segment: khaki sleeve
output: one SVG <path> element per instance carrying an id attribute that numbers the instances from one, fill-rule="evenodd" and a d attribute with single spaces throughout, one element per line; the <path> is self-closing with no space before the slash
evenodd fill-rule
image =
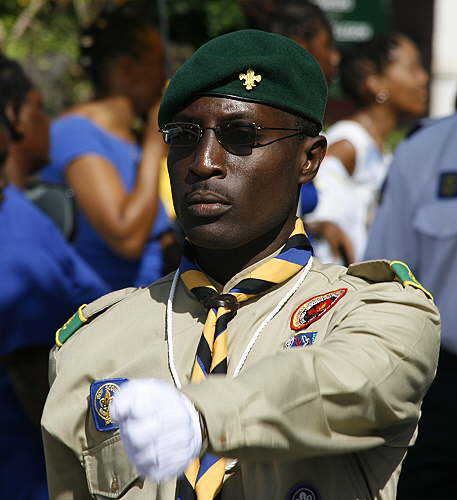
<path id="1" fill-rule="evenodd" d="M 48 366 L 48 377 L 49 387 L 51 387 L 55 379 L 57 374 L 56 371 L 56 356 L 58 347 L 57 346 L 53 346 L 49 353 Z"/>
<path id="2" fill-rule="evenodd" d="M 316 346 L 290 349 L 268 357 L 246 369 L 235 379 L 214 375 L 198 384 L 185 386 L 183 390 L 203 414 L 207 425 L 210 450 L 218 454 L 238 458 L 257 458 L 261 456 L 272 458 L 310 457 L 353 452 L 385 444 L 392 446 L 407 446 L 412 438 L 420 412 L 421 401 L 435 374 L 439 349 L 439 316 L 435 307 L 421 292 L 391 284 L 378 284 L 368 286 L 352 295 L 351 299 L 336 312 L 326 339 Z"/>
<path id="3" fill-rule="evenodd" d="M 85 472 L 82 465 L 72 450 L 47 430 L 43 424 L 43 418 L 46 412 L 46 403 L 41 427 L 45 458 L 49 496 L 49 500 L 87 500 L 93 497 L 89 494 Z M 51 389 L 56 378 L 58 370 L 58 357 L 59 349 L 55 345 L 51 350 L 49 356 L 48 376 Z M 54 418 L 58 419 L 58 413 L 57 411 Z"/>
<path id="4" fill-rule="evenodd" d="M 85 472 L 74 453 L 62 443 L 49 434 L 44 428 L 42 432 L 45 453 L 48 487 L 50 500 L 87 500 L 93 497 L 89 494 Z"/>

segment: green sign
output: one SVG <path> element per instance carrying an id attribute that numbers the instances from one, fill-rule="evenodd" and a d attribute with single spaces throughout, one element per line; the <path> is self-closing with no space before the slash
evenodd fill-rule
<path id="1" fill-rule="evenodd" d="M 374 36 L 387 33 L 390 27 L 391 0 L 314 0 L 316 4 L 326 12 L 333 25 L 335 38 L 338 43 L 362 42 L 370 39 Z"/>

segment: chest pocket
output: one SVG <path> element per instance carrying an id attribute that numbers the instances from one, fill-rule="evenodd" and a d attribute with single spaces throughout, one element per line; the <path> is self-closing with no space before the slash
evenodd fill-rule
<path id="1" fill-rule="evenodd" d="M 96 499 L 113 498 L 121 498 L 128 490 L 139 478 L 138 472 L 129 462 L 127 456 L 120 440 L 120 436 L 116 435 L 97 446 L 83 453 L 83 458 L 89 490 L 89 491 Z"/>
<path id="2" fill-rule="evenodd" d="M 451 215 L 457 214 L 457 199 L 451 199 L 449 200 L 438 200 L 430 203 L 420 208 L 416 214 L 413 221 L 413 225 L 416 230 L 425 235 L 430 237 L 443 239 L 452 237 L 457 235 L 457 218 Z"/>

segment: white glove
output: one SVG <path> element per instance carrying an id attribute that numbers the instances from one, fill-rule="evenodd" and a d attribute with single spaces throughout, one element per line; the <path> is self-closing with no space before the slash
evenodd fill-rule
<path id="1" fill-rule="evenodd" d="M 169 383 L 158 379 L 140 379 L 125 382 L 116 393 L 110 406 L 111 419 L 119 425 L 122 442 L 129 458 L 143 477 L 147 477 L 157 482 L 171 479 L 182 474 L 193 458 L 199 456 L 202 444 L 202 439 L 199 415 L 192 403 L 186 396 Z"/>

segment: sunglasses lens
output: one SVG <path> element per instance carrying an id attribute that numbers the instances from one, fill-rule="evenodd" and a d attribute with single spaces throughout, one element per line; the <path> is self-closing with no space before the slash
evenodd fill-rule
<path id="1" fill-rule="evenodd" d="M 176 147 L 186 147 L 193 146 L 198 143 L 200 135 L 200 129 L 199 125 L 190 123 L 171 123 L 165 125 L 162 130 L 163 137 L 166 144 Z"/>
<path id="2" fill-rule="evenodd" d="M 245 122 L 229 122 L 219 127 L 218 132 L 218 138 L 221 143 L 228 146 L 241 146 L 252 147 L 255 145 L 257 136 L 257 131 L 253 123 Z"/>
<path id="3" fill-rule="evenodd" d="M 252 153 L 252 148 L 257 144 L 257 130 L 254 123 L 248 122 L 232 121 L 217 127 L 213 128 L 219 142 L 226 150 L 234 154 L 241 155 L 248 155 Z M 178 122 L 166 124 L 161 130 L 165 142 L 172 147 L 191 148 L 197 145 L 202 135 L 202 130 L 199 124 L 189 123 Z"/>

